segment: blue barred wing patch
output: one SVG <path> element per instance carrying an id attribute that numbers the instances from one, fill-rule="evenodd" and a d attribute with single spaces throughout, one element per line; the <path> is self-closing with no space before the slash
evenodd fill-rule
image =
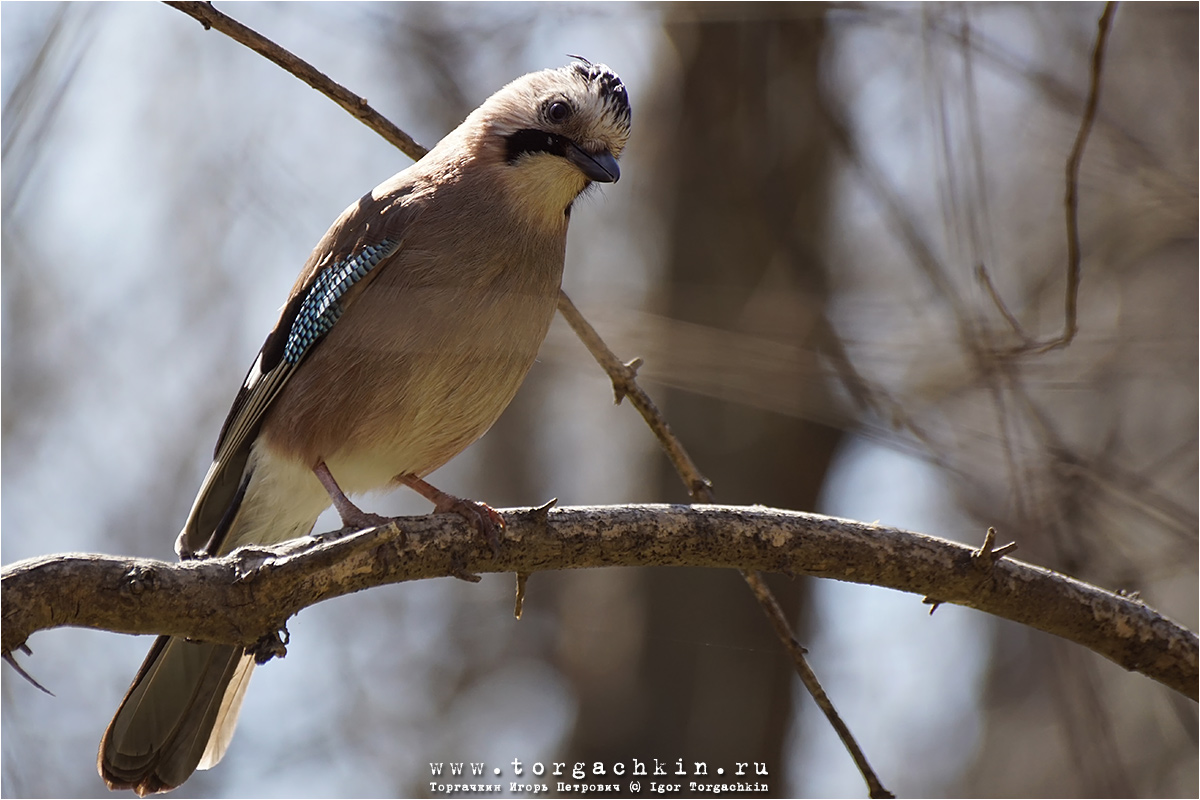
<path id="1" fill-rule="evenodd" d="M 284 360 L 291 365 L 297 364 L 310 347 L 330 330 L 344 312 L 340 301 L 346 292 L 383 260 L 398 249 L 398 243 L 390 239 L 385 239 L 378 243 L 365 247 L 351 258 L 340 261 L 322 270 L 309 290 L 291 327 L 285 347 Z"/>

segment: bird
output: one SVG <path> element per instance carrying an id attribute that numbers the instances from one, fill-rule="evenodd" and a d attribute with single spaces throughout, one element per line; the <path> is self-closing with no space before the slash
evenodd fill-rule
<path id="1" fill-rule="evenodd" d="M 556 309 L 564 266 L 569 218 L 576 199 L 595 184 L 615 183 L 630 132 L 631 108 L 625 85 L 611 68 L 576 57 L 569 65 L 523 75 L 495 92 L 422 158 L 349 205 L 318 242 L 249 370 L 218 436 L 213 459 L 175 545 L 181 559 L 222 556 L 244 545 L 269 545 L 310 534 L 318 516 L 332 504 L 347 527 L 364 528 L 382 519 L 362 511 L 349 496 L 399 485 L 409 486 L 434 503 L 436 512 L 453 511 L 469 519 L 497 548 L 503 519 L 486 505 L 446 494 L 423 480 L 486 432 L 512 399 L 538 354 Z M 132 789 L 142 796 L 179 787 L 196 770 L 213 767 L 228 749 L 255 660 L 243 647 L 159 636 L 101 739 L 96 767 L 110 789 Z"/>

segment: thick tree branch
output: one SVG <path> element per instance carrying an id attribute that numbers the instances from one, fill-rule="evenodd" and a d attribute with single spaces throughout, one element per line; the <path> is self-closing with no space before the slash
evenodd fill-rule
<path id="1" fill-rule="evenodd" d="M 377 585 L 474 572 L 520 572 L 607 566 L 707 566 L 811 575 L 891 588 L 970 607 L 1066 638 L 1197 700 L 1200 648 L 1195 635 L 1133 598 L 1114 594 L 1045 569 L 1002 557 L 994 560 L 967 546 L 897 529 L 810 514 L 757 507 L 644 505 L 505 511 L 508 529 L 499 558 L 455 516 L 399 518 L 392 526 L 298 540 L 276 548 L 241 549 L 227 557 L 176 563 L 73 553 L 28 560 L 4 568 L 2 580 L 3 652 L 8 656 L 37 631 L 60 626 L 89 627 L 127 633 L 166 633 L 217 642 L 252 644 L 282 627 L 290 616 L 309 605 Z"/>

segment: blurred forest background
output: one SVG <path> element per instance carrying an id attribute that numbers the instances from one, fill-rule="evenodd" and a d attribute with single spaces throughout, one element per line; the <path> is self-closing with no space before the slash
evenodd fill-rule
<path id="1" fill-rule="evenodd" d="M 589 195 L 574 214 L 564 286 L 621 357 L 647 359 L 640 374 L 725 504 L 759 503 L 883 522 L 977 545 L 989 524 L 1020 544 L 1018 557 L 1142 599 L 1195 631 L 1197 627 L 1197 5 L 1122 4 L 1112 22 L 1099 105 L 1078 181 L 1082 276 L 1078 338 L 1066 349 L 1011 355 L 1020 340 L 979 277 L 982 266 L 1022 329 L 1042 339 L 1061 332 L 1066 279 L 1065 170 L 1087 96 L 1101 4 L 680 5 L 237 3 L 222 8 L 352 89 L 428 147 L 505 81 L 580 54 L 618 70 L 631 92 L 635 124 L 620 183 Z M 3 562 L 71 550 L 168 558 L 236 388 L 312 246 L 345 206 L 409 161 L 325 98 L 241 46 L 163 4 L 2 4 Z M 865 789 L 840 743 L 802 691 L 758 607 L 734 570 L 606 570 L 534 575 L 522 621 L 512 619 L 512 576 L 385 587 L 306 610 L 292 621 L 289 656 L 258 670 L 230 753 L 217 769 L 196 775 L 176 796 L 427 796 L 430 761 L 765 761 L 773 796 L 865 796 Z M 1197 796 L 1197 705 L 1070 643 L 982 614 L 870 587 L 800 579 L 775 583 L 826 687 L 887 787 L 901 796 Z M 436 476 L 439 487 L 498 505 L 685 501 L 684 490 L 633 410 L 614 406 L 608 381 L 559 319 L 516 403 L 486 437 Z M 46 696 L 3 668 L 3 796 L 98 796 L 95 747 L 151 640 L 68 629 L 36 635 L 23 664 L 57 696 Z M 426 502 L 401 491 L 366 501 L 378 513 L 427 513 Z"/>

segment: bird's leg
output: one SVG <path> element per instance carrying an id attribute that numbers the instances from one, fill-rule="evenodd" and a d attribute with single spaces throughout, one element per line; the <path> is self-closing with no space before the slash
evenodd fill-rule
<path id="1" fill-rule="evenodd" d="M 499 555 L 500 545 L 500 532 L 506 527 L 502 516 L 489 506 L 481 502 L 468 500 L 451 495 L 440 490 L 413 474 L 402 474 L 395 477 L 395 481 L 412 489 L 435 505 L 435 513 L 453 513 L 462 517 L 471 524 L 485 537 L 495 554 Z"/>
<path id="2" fill-rule="evenodd" d="M 362 529 L 387 524 L 388 520 L 382 516 L 362 511 L 344 494 L 323 460 L 313 468 L 314 473 L 329 495 L 342 520 L 344 526 L 348 528 Z"/>

